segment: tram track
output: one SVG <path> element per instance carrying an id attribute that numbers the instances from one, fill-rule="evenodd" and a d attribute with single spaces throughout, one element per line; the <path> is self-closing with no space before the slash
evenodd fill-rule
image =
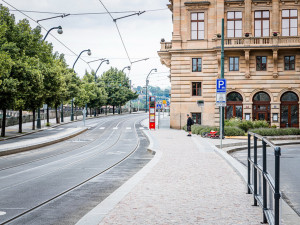
<path id="1" fill-rule="evenodd" d="M 119 160 L 105 169 L 87 178 L 81 182 L 63 191 L 48 199 L 41 202 L 41 203 L 34 206 L 23 212 L 18 214 L 7 220 L 1 223 L 2 224 L 7 224 L 16 220 L 22 217 L 47 204 L 53 201 L 79 187 L 85 184 L 91 180 L 99 176 L 109 170 L 118 165 L 124 161 L 129 157 L 139 148 L 140 144 L 140 139 L 137 130 L 137 122 L 134 122 L 134 136 L 136 137 L 137 141 L 136 145 L 135 145 L 131 151 Z M 125 130 L 126 129 L 121 129 L 118 136 L 117 140 L 111 145 L 104 149 L 100 152 L 96 152 L 93 154 L 88 157 L 90 158 L 97 154 L 107 151 L 112 148 L 119 142 L 121 137 Z M 121 122 L 125 122 L 124 120 L 119 122 L 119 125 Z M 96 146 L 93 147 L 96 148 Z M 114 133 L 113 131 L 112 134 Z"/>

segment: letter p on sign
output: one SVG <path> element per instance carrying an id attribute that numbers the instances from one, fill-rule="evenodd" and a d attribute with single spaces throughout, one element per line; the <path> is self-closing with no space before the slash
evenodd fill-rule
<path id="1" fill-rule="evenodd" d="M 226 79 L 217 79 L 216 86 L 216 92 L 219 93 L 226 92 Z"/>

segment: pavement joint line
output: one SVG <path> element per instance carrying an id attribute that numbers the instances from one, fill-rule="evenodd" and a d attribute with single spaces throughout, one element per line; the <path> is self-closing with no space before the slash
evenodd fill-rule
<path id="1" fill-rule="evenodd" d="M 120 187 L 94 208 L 79 220 L 75 225 L 87 225 L 85 224 L 94 225 L 101 225 L 101 222 L 110 211 L 115 208 L 118 203 L 128 194 L 132 191 L 135 186 L 144 179 L 144 178 L 154 167 L 160 160 L 163 154 L 162 152 L 157 149 L 154 149 L 153 140 L 148 131 L 143 131 L 147 137 L 150 143 L 148 147 L 148 151 L 155 153 L 153 158 L 141 170 L 134 175 Z"/>
<path id="2" fill-rule="evenodd" d="M 220 149 L 214 145 L 214 144 L 207 141 L 207 142 L 215 151 L 215 152 L 219 155 L 233 168 L 237 174 L 241 177 L 245 184 L 245 188 L 246 190 L 247 180 L 247 167 L 231 156 L 228 151 L 223 151 L 225 150 Z M 300 218 L 296 212 L 281 198 L 281 216 L 283 211 L 286 212 L 287 220 L 294 221 L 291 223 L 296 224 L 300 224 Z M 286 218 L 281 218 L 284 219 Z"/>

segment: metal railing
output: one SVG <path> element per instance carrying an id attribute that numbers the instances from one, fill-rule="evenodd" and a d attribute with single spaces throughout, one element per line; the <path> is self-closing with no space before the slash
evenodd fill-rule
<path id="1" fill-rule="evenodd" d="M 280 214 L 279 210 L 280 206 L 280 199 L 281 195 L 280 190 L 280 162 L 281 148 L 275 145 L 270 141 L 266 138 L 252 132 L 248 132 L 248 179 L 247 183 L 248 189 L 248 194 L 253 194 L 254 200 L 254 207 L 258 204 L 262 207 L 263 211 L 263 222 L 266 223 L 267 222 L 271 225 L 280 225 Z M 270 174 L 267 168 L 267 145 L 273 149 L 274 149 L 275 161 L 275 182 Z M 262 162 L 262 166 L 258 162 L 258 150 L 257 143 L 258 139 L 262 141 L 262 154 L 261 158 Z M 254 141 L 253 152 L 253 160 L 251 154 L 251 136 L 253 136 Z"/>

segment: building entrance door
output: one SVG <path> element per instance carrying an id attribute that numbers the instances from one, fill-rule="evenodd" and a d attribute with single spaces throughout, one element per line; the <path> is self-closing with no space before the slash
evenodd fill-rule
<path id="1" fill-rule="evenodd" d="M 266 120 L 269 124 L 270 122 L 270 98 L 268 94 L 264 92 L 259 92 L 253 96 L 253 118 L 257 120 Z"/>
<path id="2" fill-rule="evenodd" d="M 295 93 L 291 92 L 287 92 L 283 94 L 281 98 L 281 106 L 280 114 L 281 118 L 280 121 L 280 126 L 281 128 L 288 127 L 292 127 L 299 128 L 299 110 L 298 97 Z"/>

